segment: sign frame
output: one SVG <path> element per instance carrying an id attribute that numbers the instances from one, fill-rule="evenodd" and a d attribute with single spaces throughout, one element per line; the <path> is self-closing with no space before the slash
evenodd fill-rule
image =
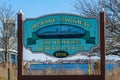
<path id="1" fill-rule="evenodd" d="M 100 27 L 100 32 L 99 30 L 100 34 L 100 57 L 101 71 L 100 69 L 101 73 L 100 75 L 23 75 L 23 30 L 22 32 L 23 28 L 23 20 L 24 22 L 23 13 L 21 12 L 19 12 L 17 16 L 18 26 L 18 39 L 17 37 L 18 41 L 18 47 L 17 45 L 18 51 L 18 75 L 17 73 L 18 77 L 17 80 L 65 80 L 63 79 L 68 80 L 105 80 L 105 31 L 106 17 L 105 19 L 106 15 L 105 11 L 101 11 L 103 12 L 100 12 L 100 25 L 99 23 Z"/>

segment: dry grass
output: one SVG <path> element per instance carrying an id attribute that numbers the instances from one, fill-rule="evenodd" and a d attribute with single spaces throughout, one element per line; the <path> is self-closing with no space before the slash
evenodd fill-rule
<path id="1" fill-rule="evenodd" d="M 0 80 L 8 80 L 7 77 L 0 77 Z"/>
<path id="2" fill-rule="evenodd" d="M 4 68 L 0 67 L 0 77 L 7 77 L 7 68 Z"/>
<path id="3" fill-rule="evenodd" d="M 120 80 L 120 68 L 114 68 L 112 71 L 108 72 L 106 72 L 106 80 Z M 100 75 L 100 64 L 101 63 L 97 62 L 96 63 L 94 66 L 94 70 L 93 75 Z"/>
<path id="4" fill-rule="evenodd" d="M 63 69 L 53 70 L 49 68 L 48 70 L 43 69 L 42 71 L 29 71 L 31 70 L 26 71 L 26 75 L 84 75 L 84 74 L 81 70 L 77 69 L 71 70 Z M 115 68 L 113 71 L 109 72 L 106 73 L 106 80 L 120 80 L 120 68 Z M 7 80 L 7 68 L 4 68 L 0 66 L 0 80 Z M 11 80 L 17 80 L 16 69 L 11 68 L 10 71 L 11 76 Z M 98 71 L 94 72 L 94 75 L 98 74 L 96 72 Z"/>
<path id="5" fill-rule="evenodd" d="M 4 68 L 3 65 L 2 67 L 0 63 L 0 80 L 8 80 L 8 68 Z M 17 70 L 12 67 L 14 66 L 10 66 L 10 80 L 17 80 L 17 75 L 16 77 L 17 71 L 16 73 Z"/>
<path id="6" fill-rule="evenodd" d="M 37 70 L 31 71 L 29 70 L 24 72 L 25 75 L 84 75 L 84 73 L 80 70 L 79 69 L 69 70 L 63 68 L 61 69 L 53 70 L 49 68 L 48 70 L 44 69 L 43 69 L 40 71 L 35 71 Z"/>
<path id="7" fill-rule="evenodd" d="M 28 74 L 31 75 L 84 75 L 84 73 L 80 70 L 79 69 L 71 70 L 62 69 L 54 70 L 54 71 L 50 69 L 46 70 L 44 69 L 41 71 L 30 71 L 32 72 L 28 71 L 27 76 Z M 120 80 L 120 68 L 115 68 L 114 70 L 106 73 L 106 80 Z M 95 71 L 93 75 L 99 75 L 100 72 Z"/>
<path id="8" fill-rule="evenodd" d="M 64 69 L 60 69 L 53 71 L 49 72 L 51 71 L 47 72 L 47 75 L 83 75 L 84 74 L 81 70 L 77 69 L 70 70 Z"/>
<path id="9" fill-rule="evenodd" d="M 120 68 L 115 68 L 113 71 L 106 73 L 106 80 L 120 80 Z"/>

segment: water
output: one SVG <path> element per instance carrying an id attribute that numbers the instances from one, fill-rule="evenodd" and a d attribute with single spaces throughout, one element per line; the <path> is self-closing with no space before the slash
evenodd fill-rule
<path id="1" fill-rule="evenodd" d="M 88 64 L 31 64 L 30 66 L 30 70 L 39 70 L 46 69 L 46 70 L 50 68 L 51 69 L 53 70 L 62 69 L 60 68 L 70 70 L 76 69 L 79 69 L 86 73 L 87 73 L 88 69 Z M 120 64 L 106 64 L 106 68 L 107 72 L 112 71 L 114 68 L 119 67 L 120 69 Z M 91 66 L 91 67 L 93 71 L 93 63 Z"/>

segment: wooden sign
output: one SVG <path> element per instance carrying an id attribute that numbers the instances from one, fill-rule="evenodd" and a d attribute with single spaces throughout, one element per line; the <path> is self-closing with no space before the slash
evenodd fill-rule
<path id="1" fill-rule="evenodd" d="M 27 19 L 24 21 L 23 30 L 23 42 L 25 47 L 30 49 L 32 52 L 36 52 L 40 54 L 40 52 L 44 53 L 50 56 L 53 56 L 58 58 L 62 58 L 70 56 L 75 54 L 78 52 L 84 52 L 89 51 L 94 47 L 96 47 L 99 43 L 99 25 L 98 21 L 94 18 L 84 18 L 77 15 L 69 14 L 52 14 L 50 15 L 42 16 L 38 18 Z"/>
<path id="2" fill-rule="evenodd" d="M 28 19 L 24 21 L 22 12 L 18 13 L 18 80 L 105 80 L 105 12 L 101 12 L 100 15 L 100 25 L 99 23 L 96 19 L 92 18 L 83 18 L 75 15 L 67 14 L 59 14 L 49 15 L 34 19 Z M 23 75 L 23 45 L 26 47 L 31 49 L 31 51 L 36 52 L 43 52 L 51 56 L 58 57 L 66 57 L 74 54 L 79 51 L 89 51 L 93 46 L 97 46 L 99 43 L 100 41 L 100 54 L 101 74 L 99 75 Z M 72 48 L 70 46 L 70 45 L 74 47 Z M 44 48 L 47 46 L 48 46 L 48 48 Z M 100 31 L 99 28 L 99 24 L 100 26 Z M 60 46 L 62 47 L 59 48 L 59 45 Z M 78 47 L 79 44 L 80 47 Z M 74 36 L 72 35 L 75 34 Z M 100 39 L 99 37 L 100 34 Z M 55 46 L 56 46 L 58 47 L 54 47 Z M 76 45 L 77 47 L 75 48 Z M 62 54 L 65 53 L 64 55 Z"/>

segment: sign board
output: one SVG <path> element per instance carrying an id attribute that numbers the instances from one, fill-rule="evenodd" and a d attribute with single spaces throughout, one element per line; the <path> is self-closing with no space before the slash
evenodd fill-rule
<path id="1" fill-rule="evenodd" d="M 105 17 L 105 13 L 104 11 L 100 13 L 100 19 L 98 24 L 98 21 L 94 18 L 84 18 L 76 15 L 70 14 L 56 14 L 48 15 L 37 18 L 27 19 L 24 22 L 23 18 L 23 14 L 22 12 L 18 13 L 18 47 L 17 45 L 18 51 L 18 74 L 17 76 L 18 80 L 61 80 L 105 80 L 105 24 L 106 22 Z M 26 74 L 25 76 L 24 72 L 28 72 L 24 64 L 25 63 L 23 59 L 23 47 L 29 48 L 32 52 L 39 52 L 39 54 L 41 54 L 40 52 L 44 53 L 51 56 L 57 57 L 57 59 L 70 56 L 75 54 L 78 52 L 82 52 L 89 51 L 94 47 L 98 45 L 99 43 L 100 45 L 100 75 L 57 75 L 38 75 L 40 74 L 32 75 Z M 98 25 L 100 25 L 100 30 L 98 26 Z M 45 72 L 45 70 L 42 71 Z M 35 72 L 36 74 L 36 69 Z M 49 69 L 48 72 L 50 71 Z"/>
<path id="2" fill-rule="evenodd" d="M 53 56 L 58 58 L 62 58 L 70 56 L 76 54 L 77 52 L 81 52 L 90 51 L 91 49 L 99 44 L 99 25 L 98 21 L 94 18 L 84 18 L 76 15 L 68 14 L 51 14 L 53 15 L 48 15 L 33 19 L 27 19 L 24 21 L 23 36 L 24 46 L 27 48 L 31 48 L 29 49 L 33 52 L 42 52 L 48 55 Z"/>

